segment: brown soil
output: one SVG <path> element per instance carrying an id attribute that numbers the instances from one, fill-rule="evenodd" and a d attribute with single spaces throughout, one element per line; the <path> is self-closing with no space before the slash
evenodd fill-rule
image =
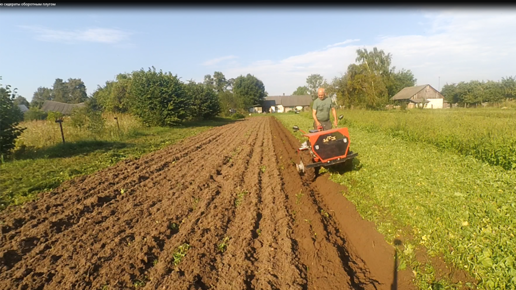
<path id="1" fill-rule="evenodd" d="M 297 173 L 294 163 L 299 142 L 272 117 L 256 117 L 217 128 L 136 160 L 126 161 L 92 175 L 81 177 L 67 182 L 54 191 L 42 194 L 38 200 L 19 207 L 11 207 L 0 214 L 0 289 L 309 289 L 414 289 L 408 271 L 395 272 L 395 251 L 375 229 L 373 224 L 362 219 L 352 204 L 341 195 L 345 187 L 332 183 L 324 174 L 311 183 L 304 181 Z M 186 254 L 178 253 L 179 246 L 188 244 Z"/>

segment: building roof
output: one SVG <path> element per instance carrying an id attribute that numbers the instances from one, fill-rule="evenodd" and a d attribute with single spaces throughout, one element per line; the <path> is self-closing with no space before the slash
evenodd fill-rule
<path id="1" fill-rule="evenodd" d="M 72 110 L 75 108 L 79 107 L 83 107 L 86 103 L 72 104 L 64 103 L 53 101 L 47 101 L 49 100 L 45 101 L 41 109 L 46 112 L 54 111 L 55 112 L 59 112 L 65 115 L 67 115 L 71 114 Z"/>
<path id="2" fill-rule="evenodd" d="M 306 106 L 310 106 L 312 99 L 310 95 L 294 95 L 290 96 L 270 96 L 265 98 L 264 101 L 264 106 L 268 106 L 281 105 L 284 107 Z"/>
<path id="3" fill-rule="evenodd" d="M 425 88 L 425 87 L 429 85 L 427 84 L 423 85 L 410 87 L 406 87 L 404 88 L 399 92 L 390 99 L 392 100 L 407 100 L 411 98 L 416 94 Z"/>
<path id="4" fill-rule="evenodd" d="M 22 104 L 18 105 L 18 106 L 22 113 L 23 113 L 29 110 L 25 105 Z"/>

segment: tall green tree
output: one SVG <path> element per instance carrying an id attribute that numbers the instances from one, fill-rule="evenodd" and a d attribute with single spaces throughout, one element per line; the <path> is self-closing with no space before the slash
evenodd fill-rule
<path id="1" fill-rule="evenodd" d="M 132 108 L 132 112 L 138 116 L 146 124 L 152 126 L 160 126 L 173 125 L 186 120 L 189 116 L 191 103 L 191 99 L 187 98 L 185 93 L 184 86 L 176 75 L 170 73 L 157 72 L 153 66 L 152 69 L 136 71 L 132 73 L 132 81 L 130 91 L 131 96 L 135 99 Z"/>
<path id="2" fill-rule="evenodd" d="M 204 80 L 203 84 L 208 88 L 213 89 L 211 90 L 215 91 L 215 81 L 211 75 L 209 74 L 208 74 L 204 76 Z"/>
<path id="3" fill-rule="evenodd" d="M 446 102 L 451 103 L 458 103 L 459 101 L 459 96 L 456 84 L 450 84 L 446 83 L 442 88 L 441 90 L 441 94 L 443 95 Z"/>
<path id="4" fill-rule="evenodd" d="M 293 92 L 292 95 L 308 95 L 308 90 L 307 86 L 300 86 L 296 89 L 297 90 Z"/>
<path id="5" fill-rule="evenodd" d="M 228 85 L 226 78 L 222 72 L 215 71 L 213 75 L 213 79 L 215 90 L 219 93 L 226 91 L 226 89 Z"/>
<path id="6" fill-rule="evenodd" d="M 367 100 L 365 105 L 369 108 L 373 108 L 377 109 L 383 107 L 388 101 L 388 94 L 387 85 L 392 82 L 391 77 L 392 71 L 390 67 L 392 55 L 374 47 L 372 51 L 369 51 L 365 48 L 361 49 L 357 49 L 357 56 L 356 60 L 362 67 L 362 74 L 366 76 L 367 79 L 366 84 L 366 94 Z"/>
<path id="7" fill-rule="evenodd" d="M 248 109 L 254 106 L 261 105 L 263 101 L 267 94 L 265 91 L 265 88 L 263 82 L 252 75 L 248 73 L 245 77 L 242 75 L 236 78 L 234 82 L 233 88 L 233 92 L 235 96 L 238 101 L 240 111 L 244 113 Z"/>
<path id="8" fill-rule="evenodd" d="M 84 102 L 88 99 L 86 89 L 86 87 L 83 81 L 79 78 L 80 79 L 69 78 L 67 82 L 66 83 L 68 95 L 65 97 L 67 103 L 75 104 Z"/>
<path id="9" fill-rule="evenodd" d="M 511 77 L 503 78 L 502 77 L 501 84 L 504 98 L 509 99 L 515 99 L 516 97 L 516 77 L 509 76 Z"/>
<path id="10" fill-rule="evenodd" d="M 130 74 L 124 74 L 118 74 L 116 77 L 116 81 L 107 81 L 104 87 L 99 86 L 97 90 L 93 93 L 93 96 L 97 101 L 104 111 L 112 112 L 117 113 L 124 113 L 129 111 L 131 106 L 132 99 L 130 93 L 130 87 L 132 82 Z"/>
<path id="11" fill-rule="evenodd" d="M 315 100 L 317 97 L 318 89 L 322 86 L 324 82 L 324 78 L 319 74 L 312 74 L 307 77 L 306 82 L 307 84 L 308 94 L 312 96 L 312 100 Z"/>
<path id="12" fill-rule="evenodd" d="M 16 96 L 16 88 L 12 92 L 9 84 L 4 88 L 0 83 L 0 155 L 8 155 L 15 146 L 15 142 L 18 137 L 25 129 L 18 126 L 20 121 L 23 120 L 23 115 L 18 107 L 14 104 L 14 100 Z"/>
<path id="13" fill-rule="evenodd" d="M 52 91 L 53 90 L 45 87 L 39 87 L 34 94 L 31 103 L 31 107 L 37 108 L 41 108 L 43 104 L 46 100 L 53 100 Z"/>
<path id="14" fill-rule="evenodd" d="M 220 113 L 220 105 L 218 96 L 216 92 L 210 86 L 203 83 L 197 83 L 193 81 L 189 81 L 185 86 L 185 92 L 187 97 L 191 99 L 190 113 L 189 114 L 192 119 L 207 119 L 212 118 L 216 116 Z"/>
<path id="15" fill-rule="evenodd" d="M 393 96 L 406 87 L 411 87 L 416 85 L 417 80 L 414 76 L 412 72 L 408 70 L 403 69 L 399 71 L 391 74 L 390 78 L 388 78 L 387 83 L 388 96 L 391 97 Z"/>
<path id="16" fill-rule="evenodd" d="M 14 105 L 18 106 L 19 105 L 25 105 L 28 109 L 30 106 L 30 105 L 26 98 L 25 98 L 22 96 L 18 95 L 14 100 Z"/>
<path id="17" fill-rule="evenodd" d="M 69 101 L 69 89 L 67 84 L 62 79 L 58 78 L 54 82 L 52 90 L 52 100 L 57 102 L 68 103 Z"/>

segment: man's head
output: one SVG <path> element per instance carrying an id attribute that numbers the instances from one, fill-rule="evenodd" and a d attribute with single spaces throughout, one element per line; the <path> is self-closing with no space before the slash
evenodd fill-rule
<path id="1" fill-rule="evenodd" d="M 319 99 L 321 99 L 322 100 L 325 96 L 325 89 L 323 88 L 319 88 L 318 91 L 318 95 Z"/>

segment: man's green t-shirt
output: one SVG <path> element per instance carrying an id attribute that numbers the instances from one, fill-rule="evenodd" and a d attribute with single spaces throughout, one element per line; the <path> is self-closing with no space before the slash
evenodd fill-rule
<path id="1" fill-rule="evenodd" d="M 313 106 L 313 110 L 316 110 L 316 116 L 318 121 L 323 122 L 330 120 L 330 112 L 331 108 L 334 108 L 334 105 L 330 97 L 326 97 L 322 100 L 318 98 L 314 101 Z"/>

